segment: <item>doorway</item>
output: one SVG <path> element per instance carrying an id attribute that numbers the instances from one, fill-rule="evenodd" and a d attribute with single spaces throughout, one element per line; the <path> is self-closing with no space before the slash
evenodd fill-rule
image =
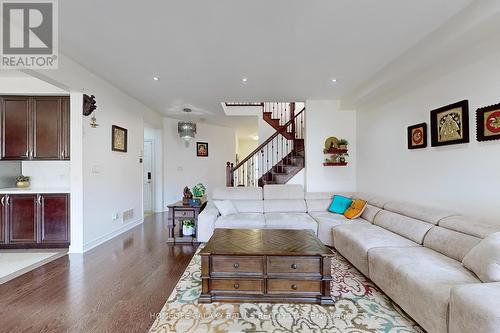
<path id="1" fill-rule="evenodd" d="M 143 160 L 143 203 L 144 215 L 147 216 L 153 214 L 153 177 L 153 141 L 144 141 Z"/>

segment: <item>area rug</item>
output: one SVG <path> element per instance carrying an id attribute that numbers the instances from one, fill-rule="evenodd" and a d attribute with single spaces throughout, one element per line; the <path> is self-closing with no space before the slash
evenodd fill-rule
<path id="1" fill-rule="evenodd" d="M 215 332 L 219 333 L 246 332 L 271 332 L 275 333 L 294 332 L 341 332 L 358 333 L 365 332 L 376 333 L 381 332 L 390 333 L 425 332 L 371 282 L 338 253 L 334 253 L 332 268 L 332 297 L 336 302 L 335 306 L 296 304 L 246 303 L 237 304 L 225 303 L 198 304 L 197 300 L 201 292 L 200 265 L 199 248 L 160 313 L 154 314 L 156 319 L 149 332 Z"/>

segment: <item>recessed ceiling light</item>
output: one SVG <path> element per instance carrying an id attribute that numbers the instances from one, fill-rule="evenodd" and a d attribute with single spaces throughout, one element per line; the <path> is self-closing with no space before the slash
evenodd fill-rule
<path id="1" fill-rule="evenodd" d="M 153 79 L 154 81 L 158 81 L 161 79 L 157 76 L 154 76 Z"/>
<path id="2" fill-rule="evenodd" d="M 336 78 L 332 78 L 331 81 L 332 83 L 336 83 L 337 81 L 337 79 Z"/>
<path id="3" fill-rule="evenodd" d="M 241 83 L 247 83 L 248 82 L 248 78 L 244 77 L 243 77 L 241 81 L 243 82 Z"/>

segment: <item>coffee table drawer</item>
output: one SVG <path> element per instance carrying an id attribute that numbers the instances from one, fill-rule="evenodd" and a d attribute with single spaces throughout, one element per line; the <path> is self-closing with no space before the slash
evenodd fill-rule
<path id="1" fill-rule="evenodd" d="M 210 279 L 210 291 L 213 292 L 239 293 L 252 294 L 263 294 L 264 290 L 264 284 L 262 279 L 257 279 L 253 280 L 247 279 Z"/>
<path id="2" fill-rule="evenodd" d="M 184 211 L 180 210 L 176 210 L 174 213 L 174 216 L 177 217 L 194 218 L 194 211 L 190 210 Z"/>
<path id="3" fill-rule="evenodd" d="M 249 274 L 257 274 L 262 275 L 264 272 L 264 262 L 263 257 L 257 256 L 225 256 L 213 255 L 212 258 L 211 273 L 220 274 L 242 274 L 240 273 Z"/>
<path id="4" fill-rule="evenodd" d="M 320 294 L 321 290 L 321 281 L 300 280 L 276 279 L 267 279 L 267 291 L 269 294 L 288 293 L 313 293 Z"/>
<path id="5" fill-rule="evenodd" d="M 290 273 L 321 274 L 321 259 L 317 257 L 294 257 L 272 256 L 268 256 L 268 273 L 272 274 L 273 273 L 277 274 L 282 273 Z"/>

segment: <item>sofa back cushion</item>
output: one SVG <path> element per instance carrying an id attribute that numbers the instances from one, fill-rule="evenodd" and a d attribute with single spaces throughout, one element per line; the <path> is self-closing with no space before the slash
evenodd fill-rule
<path id="1" fill-rule="evenodd" d="M 283 185 L 265 185 L 263 191 L 265 200 L 284 200 L 299 199 L 304 200 L 305 196 L 304 191 L 302 185 L 295 185 L 297 184 L 289 185 L 285 184 Z"/>
<path id="2" fill-rule="evenodd" d="M 220 187 L 214 189 L 212 196 L 212 200 L 263 200 L 263 192 L 262 188 L 258 187 Z"/>
<path id="3" fill-rule="evenodd" d="M 367 204 L 361 216 L 361 218 L 362 218 L 371 223 L 373 223 L 376 216 L 381 210 L 380 208 Z"/>
<path id="4" fill-rule="evenodd" d="M 423 241 L 426 234 L 432 227 L 432 224 L 394 213 L 388 211 L 382 210 L 375 216 L 374 224 L 400 235 L 409 239 L 419 244 L 423 244 Z"/>
<path id="5" fill-rule="evenodd" d="M 352 194 L 347 192 L 345 193 L 321 192 L 306 192 L 305 195 L 306 203 L 308 212 L 318 212 L 327 211 L 332 201 L 334 195 L 337 194 L 350 198 Z"/>
<path id="6" fill-rule="evenodd" d="M 263 213 L 264 211 L 264 204 L 263 200 L 232 200 L 232 201 L 238 212 L 245 213 Z"/>
<path id="7" fill-rule="evenodd" d="M 447 256 L 461 262 L 469 251 L 477 245 L 481 240 L 481 238 L 476 237 L 459 232 L 436 226 L 435 226 L 426 234 L 424 241 L 424 246 Z"/>
<path id="8" fill-rule="evenodd" d="M 463 260 L 463 265 L 474 272 L 482 282 L 500 282 L 500 232 L 497 232 L 484 239 L 465 256 Z"/>
<path id="9" fill-rule="evenodd" d="M 276 200 L 264 200 L 264 213 L 283 212 L 298 212 L 303 213 L 307 212 L 307 208 L 306 203 L 304 199 L 293 199 L 287 200 L 280 199 Z"/>
<path id="10" fill-rule="evenodd" d="M 482 221 L 475 218 L 463 216 L 453 216 L 443 219 L 439 222 L 439 226 L 452 230 L 463 233 L 480 238 L 485 238 L 493 233 L 500 232 L 500 224 L 489 223 L 486 221 Z"/>
<path id="11" fill-rule="evenodd" d="M 389 199 L 379 195 L 361 192 L 357 192 L 352 194 L 352 198 L 354 198 L 361 199 L 366 201 L 371 205 L 380 208 L 384 208 L 385 204 L 390 201 L 389 200 Z"/>
<path id="12" fill-rule="evenodd" d="M 456 215 L 458 214 L 451 212 L 435 208 L 427 207 L 411 203 L 394 201 L 390 201 L 384 205 L 384 209 L 399 214 L 419 220 L 436 225 L 438 224 L 438 222 L 444 218 Z"/>

